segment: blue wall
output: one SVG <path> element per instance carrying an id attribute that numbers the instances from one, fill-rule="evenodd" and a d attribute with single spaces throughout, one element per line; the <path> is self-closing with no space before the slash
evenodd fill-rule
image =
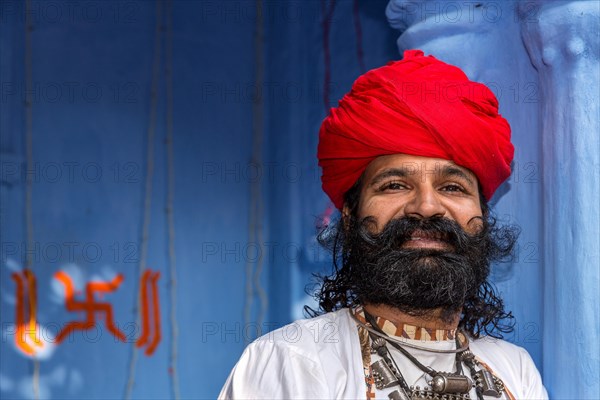
<path id="1" fill-rule="evenodd" d="M 315 244 L 315 227 L 330 203 L 321 190 L 316 155 L 318 128 L 329 106 L 334 106 L 361 72 L 399 58 L 398 46 L 418 46 L 464 68 L 472 78 L 494 83 L 504 92 L 500 108 L 511 120 L 517 146 L 515 173 L 494 201 L 499 217 L 524 226 L 518 259 L 498 266 L 493 276 L 519 323 L 510 340 L 527 348 L 538 365 L 549 371 L 552 360 L 542 352 L 556 315 L 541 306 L 553 296 L 544 284 L 543 220 L 551 211 L 536 207 L 544 202 L 542 165 L 553 161 L 543 157 L 540 119 L 527 117 L 538 109 L 541 96 L 533 104 L 525 101 L 532 88 L 514 85 L 539 81 L 511 19 L 497 22 L 513 36 L 490 36 L 506 50 L 491 55 L 478 40 L 491 28 L 484 20 L 463 50 L 477 57 L 462 56 L 434 38 L 390 28 L 385 13 L 387 0 L 265 2 L 258 14 L 256 1 L 177 1 L 156 3 L 152 1 L 35 1 L 10 0 L 0 3 L 0 157 L 1 326 L 0 393 L 2 398 L 215 398 L 248 340 L 302 316 L 302 306 L 312 301 L 303 292 L 314 271 L 329 271 L 329 256 Z M 102 316 L 93 331 L 75 333 L 59 346 L 51 343 L 60 326 L 86 315 L 65 310 L 63 286 L 52 276 L 59 270 L 68 272 L 80 292 L 89 281 L 109 281 L 121 272 L 125 279 L 118 289 L 100 299 L 113 305 L 115 323 L 127 334 L 127 343 L 120 343 L 107 329 Z M 46 342 L 34 361 L 15 346 L 16 286 L 11 274 L 30 268 L 37 278 L 37 331 Z M 161 273 L 158 285 L 162 340 L 150 357 L 134 345 L 139 336 L 139 277 L 145 267 Z M 565 393 L 583 377 L 566 382 L 547 372 L 550 393 Z M 591 365 L 585 375 L 591 391 L 597 383 L 598 368 Z M 170 125 L 173 137 L 173 162 L 168 159 Z M 169 193 L 172 197 L 173 230 L 169 231 Z M 454 34 L 454 29 L 442 28 L 440 36 Z M 169 254 L 169 239 L 174 241 L 174 254 Z"/>
<path id="2" fill-rule="evenodd" d="M 165 2 L 159 11 L 152 1 L 55 2 L 33 0 L 29 4 L 19 1 L 2 2 L 0 32 L 2 97 L 0 150 L 2 166 L 1 204 L 2 266 L 0 277 L 2 334 L 0 388 L 1 398 L 164 398 L 169 397 L 214 398 L 247 342 L 296 316 L 308 275 L 326 255 L 314 255 L 314 220 L 329 204 L 321 192 L 315 157 L 318 126 L 326 111 L 323 102 L 323 34 L 320 2 L 265 2 L 263 19 L 258 21 L 255 1 L 174 1 L 172 8 L 172 57 L 167 56 L 169 9 Z M 95 330 L 77 331 L 58 346 L 51 344 L 61 325 L 86 318 L 83 313 L 65 310 L 63 286 L 53 277 L 59 269 L 67 272 L 80 292 L 89 281 L 108 281 L 120 273 L 125 277 L 120 287 L 100 300 L 112 304 L 115 322 L 127 336 L 127 343 L 120 343 L 107 329 L 101 314 Z M 353 25 L 353 2 L 338 2 L 331 23 L 331 102 L 340 97 L 360 72 Z M 15 347 L 16 285 L 11 275 L 29 267 L 37 277 L 37 331 L 46 342 L 35 362 Z M 361 20 L 365 67 L 375 67 L 397 56 L 393 31 L 384 20 L 385 1 L 360 2 L 355 15 Z M 137 303 L 140 270 L 146 268 L 162 273 L 158 282 L 162 340 L 153 355 L 147 356 L 133 344 L 140 335 Z M 169 259 L 167 147 L 169 93 L 172 89 L 174 173 L 173 190 L 175 265 Z M 152 166 L 146 264 L 142 242 L 149 161 Z M 160 48 L 155 121 L 151 118 L 154 59 Z M 255 32 L 262 21 L 264 55 L 257 60 Z M 27 260 L 27 210 L 31 210 L 31 265 Z M 27 121 L 31 121 L 32 154 L 28 156 Z M 31 207 L 26 206 L 27 174 L 31 179 Z M 147 158 L 149 131 L 154 129 L 153 153 Z M 262 138 L 253 126 L 259 118 L 263 123 Z M 259 221 L 250 219 L 260 205 L 263 213 Z M 172 63 L 172 85 L 169 90 L 167 64 Z M 159 48 L 155 41 L 157 17 L 160 21 Z M 32 103 L 30 118 L 24 103 L 29 96 Z M 261 82 L 257 72 L 259 63 L 264 74 Z M 28 75 L 33 89 L 27 93 Z"/>

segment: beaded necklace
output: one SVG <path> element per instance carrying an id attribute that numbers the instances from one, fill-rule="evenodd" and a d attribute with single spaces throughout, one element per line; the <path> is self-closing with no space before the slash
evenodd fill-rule
<path id="1" fill-rule="evenodd" d="M 359 335 L 366 346 L 365 337 L 370 343 L 370 353 L 379 355 L 381 359 L 371 364 L 369 369 L 371 373 L 367 381 L 380 390 L 395 386 L 399 387 L 387 396 L 393 400 L 415 400 L 419 399 L 440 400 L 470 400 L 469 392 L 474 386 L 479 400 L 483 400 L 483 396 L 501 397 L 504 391 L 504 384 L 501 380 L 481 365 L 469 349 L 469 344 L 467 336 L 459 331 L 455 338 L 456 342 L 456 350 L 439 350 L 408 344 L 389 336 L 379 327 L 375 318 L 364 310 L 357 310 L 363 313 L 366 323 L 350 312 L 359 325 Z M 440 353 L 455 353 L 455 366 L 456 372 L 441 372 L 424 365 L 402 346 L 415 347 L 421 350 Z M 401 371 L 389 350 L 388 345 L 393 346 L 413 364 L 431 378 L 427 383 L 427 387 L 409 386 Z M 468 368 L 473 379 L 463 374 L 462 367 L 463 363 Z M 363 361 L 370 358 L 363 355 Z"/>

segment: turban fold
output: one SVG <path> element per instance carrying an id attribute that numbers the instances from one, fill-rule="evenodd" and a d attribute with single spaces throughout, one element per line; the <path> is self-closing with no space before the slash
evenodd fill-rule
<path id="1" fill-rule="evenodd" d="M 470 170 L 477 176 L 484 196 L 489 200 L 500 184 L 510 176 L 510 165 L 513 158 L 514 148 L 510 141 L 510 125 L 498 112 L 498 102 L 494 95 L 485 85 L 471 81 L 459 68 L 442 62 L 431 56 L 425 56 L 421 50 L 406 50 L 402 60 L 389 63 L 385 66 L 367 72 L 355 81 L 350 92 L 343 97 L 337 108 L 332 108 L 321 126 L 319 134 L 318 157 L 322 172 L 322 188 L 337 207 L 342 208 L 344 195 L 356 182 L 371 161 L 380 156 L 400 153 L 418 156 L 447 159 Z"/>

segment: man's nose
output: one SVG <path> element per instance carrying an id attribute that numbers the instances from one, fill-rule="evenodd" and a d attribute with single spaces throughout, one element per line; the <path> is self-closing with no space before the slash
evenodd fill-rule
<path id="1" fill-rule="evenodd" d="M 410 216 L 420 218 L 443 217 L 446 213 L 446 210 L 440 200 L 439 195 L 433 187 L 420 187 L 414 190 L 414 194 L 406 205 L 404 211 L 406 216 Z"/>

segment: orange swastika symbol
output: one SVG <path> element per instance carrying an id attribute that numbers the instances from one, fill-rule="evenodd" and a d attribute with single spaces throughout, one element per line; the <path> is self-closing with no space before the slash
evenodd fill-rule
<path id="1" fill-rule="evenodd" d="M 96 313 L 103 313 L 105 317 L 105 324 L 107 328 L 115 337 L 124 342 L 126 338 L 125 334 L 116 327 L 114 322 L 112 305 L 108 303 L 96 301 L 94 294 L 99 293 L 113 292 L 119 287 L 123 280 L 123 274 L 118 274 L 111 282 L 88 282 L 86 285 L 86 293 L 85 301 L 76 301 L 74 298 L 74 288 L 71 277 L 61 270 L 53 276 L 62 283 L 65 289 L 65 301 L 67 310 L 72 311 L 86 311 L 86 321 L 72 321 L 67 324 L 56 337 L 56 343 L 59 344 L 72 332 L 76 330 L 88 330 L 94 327 L 96 323 Z"/>

